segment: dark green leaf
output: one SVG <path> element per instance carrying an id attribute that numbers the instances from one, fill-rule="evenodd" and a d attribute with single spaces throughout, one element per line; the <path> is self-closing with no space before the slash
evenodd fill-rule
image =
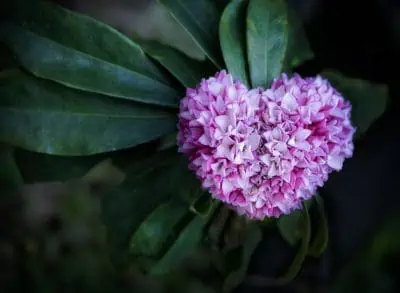
<path id="1" fill-rule="evenodd" d="M 190 209 L 191 211 L 200 216 L 208 216 L 208 215 L 211 211 L 214 203 L 211 196 L 207 191 L 203 191 L 200 196 L 196 201 L 191 204 Z"/>
<path id="2" fill-rule="evenodd" d="M 171 200 L 158 206 L 141 224 L 132 237 L 130 247 L 131 245 L 131 252 L 135 255 L 139 256 L 158 257 L 163 247 L 171 236 L 175 236 L 174 231 L 179 222 L 185 215 L 188 211 L 188 206 L 181 202 L 175 200 Z"/>
<path id="3" fill-rule="evenodd" d="M 99 186 L 106 186 L 108 187 L 117 186 L 125 180 L 126 176 L 120 169 L 113 165 L 112 160 L 108 158 L 104 160 L 97 164 L 88 171 L 82 179 L 90 185 L 98 187 Z"/>
<path id="4" fill-rule="evenodd" d="M 310 219 L 309 218 L 308 209 L 304 206 L 302 210 L 301 232 L 301 242 L 296 255 L 294 259 L 288 269 L 286 274 L 278 278 L 273 278 L 261 276 L 249 276 L 248 281 L 253 284 L 260 286 L 279 286 L 284 285 L 292 281 L 297 275 L 301 269 L 303 263 L 307 254 L 311 233 Z"/>
<path id="5" fill-rule="evenodd" d="M 15 149 L 14 154 L 15 160 L 21 171 L 22 177 L 27 184 L 38 182 L 51 181 L 66 181 L 73 178 L 81 178 L 94 166 L 101 161 L 105 159 L 104 155 L 97 155 L 81 157 L 58 156 L 50 155 L 27 151 L 20 149 Z"/>
<path id="6" fill-rule="evenodd" d="M 196 215 L 181 232 L 174 243 L 166 253 L 161 260 L 157 262 L 150 272 L 153 275 L 161 275 L 170 272 L 178 267 L 179 264 L 195 251 L 203 237 L 203 230 L 209 219 L 214 213 L 210 212 L 208 217 L 201 217 Z M 215 206 L 214 204 L 213 210 L 215 210 Z"/>
<path id="7" fill-rule="evenodd" d="M 122 156 L 114 160 L 117 167 L 121 168 L 127 176 L 122 184 L 107 194 L 103 199 L 103 220 L 108 229 L 108 239 L 111 247 L 114 260 L 119 264 L 126 264 L 131 262 L 131 253 L 129 244 L 133 234 L 147 217 L 161 203 L 174 196 L 169 188 L 165 188 L 169 183 L 169 178 L 170 166 L 178 157 L 175 150 L 168 150 L 143 158 L 139 156 Z"/>
<path id="8" fill-rule="evenodd" d="M 247 272 L 248 266 L 250 262 L 252 254 L 261 240 L 262 238 L 262 234 L 260 229 L 258 225 L 254 224 L 249 224 L 243 237 L 243 241 L 244 241 L 241 245 L 242 252 L 241 255 L 240 266 L 230 271 L 228 275 L 225 279 L 223 285 L 223 292 L 229 292 L 241 283 L 245 277 Z M 238 255 L 234 255 L 233 257 L 238 257 Z"/>
<path id="9" fill-rule="evenodd" d="M 215 66 L 207 60 L 205 61 L 199 61 L 188 57 L 184 54 L 173 48 L 167 45 L 164 45 L 156 41 L 148 41 L 135 37 L 134 40 L 142 47 L 144 51 L 166 68 L 170 73 L 186 87 L 194 87 L 200 82 L 202 78 L 210 76 L 214 74 L 216 70 Z"/>
<path id="10" fill-rule="evenodd" d="M 322 255 L 322 254 L 325 250 L 328 244 L 329 235 L 328 232 L 328 226 L 327 219 L 325 214 L 325 210 L 323 200 L 321 196 L 317 194 L 315 198 L 317 204 L 318 214 L 318 223 L 317 221 L 318 230 L 315 236 L 315 237 L 311 243 L 308 250 L 308 255 L 315 256 L 313 257 L 318 257 Z"/>
<path id="11" fill-rule="evenodd" d="M 166 6 L 175 19 L 185 28 L 199 46 L 209 58 L 218 68 L 222 67 L 218 38 L 218 27 L 219 15 L 216 7 L 214 1 L 210 0 L 195 1 L 177 0 L 159 0 L 162 4 Z"/>
<path id="12" fill-rule="evenodd" d="M 160 141 L 159 145 L 157 149 L 158 151 L 163 150 L 177 146 L 177 132 L 173 132 L 161 138 Z"/>
<path id="13" fill-rule="evenodd" d="M 285 240 L 288 243 L 293 246 L 298 242 L 301 237 L 300 222 L 301 224 L 302 216 L 302 212 L 300 211 L 295 211 L 288 215 L 284 215 L 279 219 L 277 224 L 279 231 L 281 235 Z"/>
<path id="14" fill-rule="evenodd" d="M 388 94 L 388 89 L 386 85 L 369 82 L 365 80 L 358 79 L 347 77 L 337 72 L 327 70 L 321 73 L 321 75 L 328 79 L 337 90 L 342 94 L 344 98 L 350 101 L 352 105 L 351 119 L 354 125 L 357 129 L 356 136 L 364 134 L 374 121 L 378 119 L 384 112 L 387 106 L 389 97 Z"/>
<path id="15" fill-rule="evenodd" d="M 5 145 L 0 145 L 0 186 L 10 188 L 18 187 L 19 185 L 23 184 L 23 180 L 17 165 L 14 158 L 12 148 Z"/>
<path id="16" fill-rule="evenodd" d="M 157 67 L 147 58 L 142 50 L 132 41 L 115 30 L 86 16 L 75 13 L 48 2 L 36 1 L 23 1 L 17 0 L 10 17 L 13 24 L 2 25 L 0 35 L 4 41 L 15 53 L 23 66 L 38 76 L 53 80 L 72 87 L 121 98 L 167 106 L 177 106 L 179 99 L 179 93 L 168 86 L 169 82 Z"/>
<path id="17" fill-rule="evenodd" d="M 250 0 L 247 15 L 247 44 L 248 58 L 251 82 L 253 87 L 269 87 L 274 78 L 278 77 L 282 70 L 288 43 L 288 24 L 286 4 L 284 0 Z"/>
<path id="18" fill-rule="evenodd" d="M 232 210 L 226 205 L 221 204 L 221 207 L 216 209 L 216 211 L 215 215 L 211 221 L 208 230 L 208 238 L 210 243 L 213 248 L 219 248 L 220 246 L 221 238 L 223 237 L 224 229 L 229 221 Z"/>
<path id="19" fill-rule="evenodd" d="M 200 180 L 196 178 L 194 172 L 190 171 L 188 168 L 189 161 L 185 157 L 181 156 L 179 158 L 172 168 L 170 175 L 170 187 L 172 191 L 184 201 L 191 205 L 195 203 L 202 194 L 202 190 Z M 185 182 L 185 184 L 178 184 L 175 182 Z"/>
<path id="20" fill-rule="evenodd" d="M 301 229 L 302 233 L 300 246 L 296 255 L 292 263 L 289 267 L 285 275 L 277 279 L 276 278 L 276 283 L 281 284 L 286 284 L 291 281 L 296 277 L 300 270 L 307 254 L 310 239 L 311 235 L 311 229 L 309 216 L 307 207 L 305 205 L 302 210 L 302 215 L 303 217 Z"/>
<path id="21" fill-rule="evenodd" d="M 293 246 L 302 238 L 303 229 L 304 213 L 302 210 L 297 210 L 287 215 L 282 215 L 277 222 L 277 226 L 280 233 L 287 243 Z M 309 209 L 312 203 L 312 199 L 305 202 L 305 206 Z"/>
<path id="22" fill-rule="evenodd" d="M 51 82 L 36 79 L 21 73 L 21 75 L 0 80 L 0 141 L 27 149 L 45 153 L 63 155 L 87 155 L 131 147 L 157 138 L 175 129 L 175 116 L 157 109 L 135 104 L 129 104 L 122 101 L 113 100 L 94 94 L 88 95 Z"/>
<path id="23" fill-rule="evenodd" d="M 285 67 L 287 71 L 290 71 L 291 69 L 300 65 L 305 61 L 312 59 L 314 55 L 312 51 L 308 42 L 306 34 L 301 22 L 296 14 L 296 12 L 288 7 L 288 42 L 287 46 L 288 46 L 285 59 Z"/>
<path id="24" fill-rule="evenodd" d="M 228 72 L 232 74 L 234 78 L 240 80 L 243 84 L 249 85 L 247 66 L 246 39 L 246 24 L 245 20 L 248 0 L 234 0 L 227 5 L 222 15 L 219 26 L 219 34 L 222 51 L 225 62 Z"/>

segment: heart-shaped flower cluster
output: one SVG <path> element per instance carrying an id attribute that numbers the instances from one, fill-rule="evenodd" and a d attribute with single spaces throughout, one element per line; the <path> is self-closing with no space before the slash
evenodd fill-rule
<path id="1" fill-rule="evenodd" d="M 209 190 L 213 197 L 229 205 L 240 214 L 244 214 L 253 219 L 262 219 L 266 217 L 278 217 L 300 207 L 303 200 L 308 199 L 314 194 L 317 188 L 323 186 L 330 172 L 341 169 L 345 158 L 351 157 L 353 152 L 352 138 L 355 130 L 350 121 L 351 104 L 325 80 L 319 76 L 305 79 L 295 74 L 291 79 L 285 74 L 274 81 L 270 89 L 249 89 L 238 81 L 234 82 L 231 75 L 223 71 L 208 79 L 203 79 L 196 89 L 189 88 L 180 104 L 178 144 L 180 152 L 184 153 L 190 160 L 189 168 L 194 171 L 204 187 Z"/>

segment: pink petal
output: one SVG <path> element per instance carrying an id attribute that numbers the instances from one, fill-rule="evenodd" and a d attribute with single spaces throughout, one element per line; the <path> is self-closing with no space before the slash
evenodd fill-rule
<path id="1" fill-rule="evenodd" d="M 298 107 L 299 106 L 295 98 L 292 94 L 288 93 L 286 93 L 282 99 L 281 104 L 281 106 L 282 108 L 291 112 L 295 111 Z"/>

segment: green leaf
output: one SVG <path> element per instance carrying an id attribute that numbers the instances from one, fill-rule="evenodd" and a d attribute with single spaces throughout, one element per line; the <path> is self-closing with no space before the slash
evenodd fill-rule
<path id="1" fill-rule="evenodd" d="M 57 181 L 66 181 L 72 178 L 81 178 L 92 168 L 101 161 L 105 159 L 104 155 L 96 155 L 81 157 L 60 156 L 50 155 L 28 151 L 20 149 L 15 149 L 14 154 L 15 160 L 23 178 L 27 184 L 38 182 Z"/>
<path id="2" fill-rule="evenodd" d="M 214 204 L 213 200 L 211 196 L 207 191 L 203 191 L 197 200 L 191 204 L 189 209 L 194 213 L 200 216 L 207 217 L 211 211 Z"/>
<path id="3" fill-rule="evenodd" d="M 88 171 L 82 179 L 90 185 L 93 186 L 105 186 L 109 187 L 116 186 L 120 185 L 126 178 L 126 174 L 117 167 L 113 165 L 112 160 L 109 158 L 104 160 L 97 164 Z"/>
<path id="4" fill-rule="evenodd" d="M 0 186 L 4 187 L 11 188 L 17 187 L 24 183 L 18 167 L 15 161 L 12 148 L 8 146 L 0 144 Z"/>
<path id="5" fill-rule="evenodd" d="M 72 12 L 53 4 L 34 1 L 20 5 L 22 1 L 17 0 L 17 4 L 12 14 L 12 22 L 2 25 L 0 31 L 0 36 L 18 58 L 23 67 L 40 77 L 52 80 L 67 86 L 83 90 L 107 95 L 119 98 L 165 106 L 177 107 L 180 93 L 169 86 L 169 82 L 155 65 L 147 58 L 142 50 L 131 40 L 111 28 L 88 17 Z"/>
<path id="6" fill-rule="evenodd" d="M 310 240 L 311 234 L 311 228 L 308 210 L 304 205 L 302 211 L 301 232 L 301 240 L 300 245 L 294 259 L 291 264 L 287 270 L 286 274 L 280 277 L 276 278 L 267 277 L 261 276 L 248 276 L 248 282 L 258 286 L 281 286 L 287 284 L 293 280 L 298 274 L 306 257 Z"/>
<path id="7" fill-rule="evenodd" d="M 170 177 L 170 188 L 173 192 L 175 194 L 190 205 L 194 204 L 199 198 L 203 194 L 200 180 L 196 178 L 196 174 L 188 169 L 189 161 L 183 156 L 179 156 L 179 159 L 175 162 L 169 175 Z M 186 184 L 177 184 L 177 182 L 183 182 Z"/>
<path id="8" fill-rule="evenodd" d="M 218 68 L 222 68 L 222 64 L 218 38 L 218 28 L 219 14 L 214 2 L 211 0 L 193 1 L 177 0 L 159 0 L 160 3 L 167 7 L 167 8 L 175 19 L 182 25 L 208 57 Z"/>
<path id="9" fill-rule="evenodd" d="M 233 255 L 233 257 L 237 257 L 241 256 L 240 263 L 239 267 L 234 268 L 228 275 L 225 279 L 223 283 L 223 292 L 229 292 L 236 287 L 242 282 L 246 275 L 249 263 L 250 263 L 251 257 L 258 244 L 259 244 L 262 238 L 262 234 L 259 226 L 254 224 L 249 224 L 243 237 L 243 242 L 240 246 L 242 252 L 238 255 Z"/>
<path id="10" fill-rule="evenodd" d="M 155 264 L 151 269 L 150 274 L 155 275 L 162 275 L 171 271 L 177 268 L 179 264 L 195 251 L 201 241 L 203 237 L 203 230 L 209 219 L 213 213 L 211 212 L 208 217 L 202 217 L 195 215 L 193 218 L 182 231 L 174 243 L 162 258 L 162 259 Z M 214 205 L 213 210 L 215 210 L 216 205 Z"/>
<path id="11" fill-rule="evenodd" d="M 288 7 L 287 13 L 288 13 L 288 46 L 285 59 L 285 71 L 290 71 L 291 69 L 300 65 L 304 62 L 315 57 L 310 47 L 305 31 L 301 22 L 296 14 L 294 10 Z"/>
<path id="12" fill-rule="evenodd" d="M 302 210 L 303 219 L 301 228 L 302 232 L 301 242 L 296 255 L 292 263 L 289 267 L 285 275 L 277 279 L 276 278 L 276 283 L 281 285 L 286 284 L 293 280 L 297 275 L 301 269 L 303 263 L 307 254 L 309 244 L 311 235 L 311 228 L 309 216 L 307 207 L 305 205 Z"/>
<path id="13" fill-rule="evenodd" d="M 163 66 L 178 80 L 186 87 L 194 87 L 200 82 L 202 78 L 213 75 L 216 70 L 215 66 L 208 61 L 199 61 L 188 57 L 179 51 L 167 45 L 162 44 L 156 41 L 150 41 L 134 37 L 134 40 L 142 47 L 144 51 Z"/>
<path id="14" fill-rule="evenodd" d="M 321 73 L 322 76 L 328 79 L 331 84 L 342 94 L 344 98 L 350 101 L 352 105 L 351 118 L 353 125 L 357 128 L 356 137 L 357 137 L 365 133 L 368 129 L 384 112 L 389 100 L 388 89 L 386 85 L 374 83 L 364 80 L 347 77 L 335 71 L 326 70 Z"/>
<path id="15" fill-rule="evenodd" d="M 234 78 L 249 86 L 247 67 L 246 36 L 245 37 L 246 27 L 245 19 L 248 1 L 249 0 L 234 0 L 227 5 L 222 15 L 219 26 L 219 35 L 223 56 L 228 72 L 232 74 Z"/>
<path id="16" fill-rule="evenodd" d="M 188 211 L 188 206 L 176 200 L 169 200 L 169 201 L 160 205 L 148 216 L 146 218 L 132 236 L 130 245 L 132 253 L 137 256 L 158 257 L 163 247 L 170 238 L 175 236 L 176 231 L 175 231 L 178 224 Z"/>
<path id="17" fill-rule="evenodd" d="M 303 230 L 304 212 L 301 210 L 297 210 L 287 215 L 283 215 L 278 219 L 277 224 L 278 229 L 281 235 L 289 245 L 294 246 L 302 237 Z M 312 199 L 303 202 L 308 210 L 312 203 Z"/>
<path id="18" fill-rule="evenodd" d="M 315 257 L 321 256 L 326 249 L 328 242 L 329 237 L 328 230 L 328 226 L 327 219 L 325 213 L 324 203 L 322 198 L 320 195 L 316 195 L 315 200 L 317 204 L 318 214 L 318 230 L 308 249 L 308 255 Z"/>
<path id="19" fill-rule="evenodd" d="M 208 228 L 208 239 L 211 246 L 215 249 L 219 249 L 221 241 L 221 238 L 223 238 L 225 230 L 226 225 L 230 222 L 231 216 L 232 211 L 231 210 L 228 206 L 221 203 L 220 204 L 220 208 L 216 209 L 215 215 L 211 221 Z"/>
<path id="20" fill-rule="evenodd" d="M 288 23 L 286 5 L 284 0 L 250 0 L 247 15 L 247 42 L 248 60 L 252 87 L 269 87 L 273 80 L 279 76 L 282 70 L 288 43 Z"/>
<path id="21" fill-rule="evenodd" d="M 67 88 L 51 82 L 36 79 L 22 73 L 18 76 L 14 76 L 0 80 L 0 141 L 16 146 L 39 152 L 61 155 L 86 155 L 127 148 L 153 140 L 174 130 L 176 122 L 173 115 L 157 109 L 141 105 L 113 100 L 94 94 L 87 94 Z"/>
<path id="22" fill-rule="evenodd" d="M 176 131 L 174 132 L 169 134 L 161 138 L 160 141 L 159 145 L 157 149 L 158 151 L 163 150 L 170 148 L 176 147 L 177 145 L 177 138 L 178 132 Z"/>
<path id="23" fill-rule="evenodd" d="M 145 158 L 138 155 L 132 156 L 123 156 L 114 159 L 116 166 L 122 169 L 127 176 L 122 184 L 107 194 L 103 199 L 103 220 L 108 229 L 108 240 L 112 250 L 112 256 L 117 265 L 128 265 L 132 260 L 132 254 L 130 248 L 130 242 L 133 234 L 140 226 L 145 219 L 162 203 L 169 199 L 173 196 L 170 189 L 165 187 L 169 184 L 169 173 L 173 162 L 177 160 L 176 150 L 169 150 L 156 153 Z"/>

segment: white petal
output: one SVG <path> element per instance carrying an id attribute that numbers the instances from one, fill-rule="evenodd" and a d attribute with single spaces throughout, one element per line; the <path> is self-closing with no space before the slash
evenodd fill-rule
<path id="1" fill-rule="evenodd" d="M 223 132 L 226 132 L 229 125 L 229 117 L 225 115 L 223 115 L 215 117 L 215 122 L 218 126 Z"/>
<path id="2" fill-rule="evenodd" d="M 294 111 L 297 109 L 298 105 L 298 104 L 295 98 L 292 94 L 288 93 L 286 93 L 283 98 L 281 103 L 281 107 L 289 111 Z"/>
<path id="3" fill-rule="evenodd" d="M 256 202 L 255 206 L 256 208 L 260 208 L 264 205 L 264 201 L 260 198 L 258 198 L 258 200 Z"/>
<path id="4" fill-rule="evenodd" d="M 304 141 L 306 139 L 311 135 L 312 131 L 308 129 L 298 129 L 295 134 L 296 140 L 300 141 Z"/>
<path id="5" fill-rule="evenodd" d="M 251 148 L 252 151 L 256 150 L 259 146 L 259 145 L 261 138 L 259 134 L 258 136 L 258 134 L 254 132 L 254 133 L 249 136 L 248 139 L 248 143 Z"/>
<path id="6" fill-rule="evenodd" d="M 222 186 L 222 191 L 226 194 L 230 193 L 233 189 L 233 186 L 230 181 L 225 179 L 224 181 L 223 179 Z"/>
<path id="7" fill-rule="evenodd" d="M 339 156 L 328 155 L 328 160 L 327 162 L 330 167 L 336 170 L 341 170 L 343 165 L 344 158 Z"/>
<path id="8" fill-rule="evenodd" d="M 265 155 L 259 157 L 259 158 L 265 165 L 270 166 L 271 162 L 271 156 L 269 154 L 265 154 Z"/>
<path id="9" fill-rule="evenodd" d="M 209 83 L 208 88 L 210 91 L 214 96 L 218 96 L 219 95 L 221 90 L 223 87 L 223 85 L 221 83 L 215 82 L 210 84 Z"/>
<path id="10" fill-rule="evenodd" d="M 210 140 L 208 136 L 209 135 L 204 134 L 198 139 L 198 143 L 199 142 L 204 145 L 210 145 Z"/>

